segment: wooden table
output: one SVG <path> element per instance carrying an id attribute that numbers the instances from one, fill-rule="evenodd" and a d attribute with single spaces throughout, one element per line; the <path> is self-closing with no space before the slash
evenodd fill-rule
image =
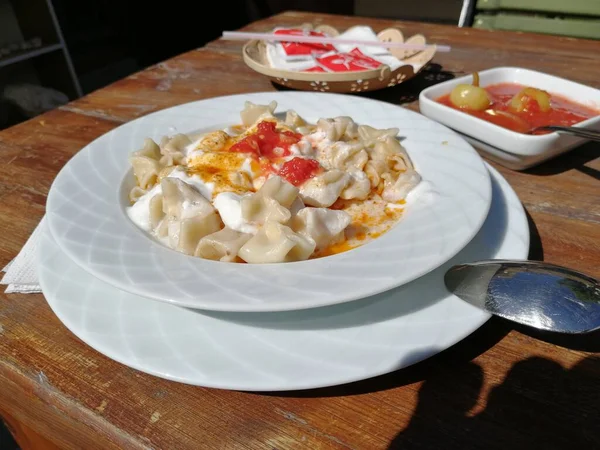
<path id="1" fill-rule="evenodd" d="M 494 318 L 461 343 L 424 362 L 398 372 L 349 385 L 312 391 L 270 394 L 235 392 L 186 386 L 140 373 L 106 358 L 79 341 L 55 317 L 41 295 L 0 295 L 0 412 L 24 449 L 56 446 L 77 449 L 109 448 L 230 449 L 346 448 L 357 449 L 402 448 L 466 449 L 471 448 L 600 448 L 599 358 L 600 334 L 561 338 L 533 332 Z M 58 170 L 84 145 L 122 123 L 156 110 L 197 99 L 237 93 L 274 90 L 274 86 L 242 63 L 240 42 L 218 41 L 147 69 L 47 114 L 0 132 L 0 265 L 12 260 L 43 215 L 47 192 Z M 449 76 L 504 65 L 530 67 L 600 88 L 599 42 L 516 33 L 492 32 L 435 25 L 288 12 L 247 26 L 248 30 L 266 31 L 277 25 L 296 25 L 305 22 L 326 22 L 341 28 L 365 22 L 376 30 L 397 25 L 408 35 L 421 31 L 432 41 L 453 46 L 452 53 L 436 55 L 433 65 L 419 77 L 400 86 L 368 95 L 416 109 L 415 98 L 423 87 Z M 562 264 L 600 277 L 600 159 L 596 159 L 598 144 L 590 144 L 523 174 L 498 167 L 519 195 L 529 214 L 532 240 L 531 258 Z"/>

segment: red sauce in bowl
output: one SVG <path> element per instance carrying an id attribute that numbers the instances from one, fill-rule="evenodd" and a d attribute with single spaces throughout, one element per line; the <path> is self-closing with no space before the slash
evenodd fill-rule
<path id="1" fill-rule="evenodd" d="M 488 93 L 492 104 L 484 112 L 455 106 L 450 100 L 450 94 L 437 98 L 438 102 L 513 131 L 526 133 L 533 128 L 540 126 L 554 125 L 571 126 L 600 114 L 600 112 L 555 94 L 551 94 L 551 107 L 549 111 L 541 111 L 536 101 L 531 101 L 525 110 L 517 112 L 509 108 L 511 98 L 527 86 L 511 83 L 501 83 L 483 87 Z M 549 131 L 539 131 L 534 134 L 545 134 Z"/>

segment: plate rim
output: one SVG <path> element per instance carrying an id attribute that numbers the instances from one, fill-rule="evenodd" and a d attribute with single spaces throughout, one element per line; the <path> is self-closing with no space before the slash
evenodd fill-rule
<path id="1" fill-rule="evenodd" d="M 487 216 L 492 202 L 491 196 L 492 182 L 484 161 L 472 145 L 456 131 L 421 114 L 398 105 L 380 100 L 337 93 L 307 92 L 302 91 L 292 92 L 282 92 L 263 91 L 251 93 L 232 94 L 187 102 L 159 110 L 117 126 L 82 147 L 61 169 L 53 181 L 49 191 L 46 209 L 50 219 L 48 228 L 59 246 L 70 258 L 88 273 L 122 290 L 151 299 L 194 309 L 230 312 L 250 312 L 287 311 L 327 306 L 354 301 L 371 295 L 375 295 L 408 283 L 425 275 L 455 256 L 477 235 Z M 485 174 L 485 195 L 488 201 L 469 233 L 465 234 L 462 245 L 457 245 L 452 252 L 447 252 L 442 259 L 437 259 L 435 263 L 413 272 L 410 277 L 405 277 L 399 284 L 395 279 L 381 285 L 376 289 L 369 289 L 367 293 L 360 291 L 352 295 L 338 296 L 336 300 L 330 300 L 313 303 L 281 301 L 274 306 L 271 302 L 252 304 L 211 303 L 199 302 L 196 298 L 176 298 L 157 295 L 148 290 L 140 289 L 134 284 L 117 283 L 114 278 L 98 271 L 85 264 L 65 243 L 53 225 L 52 212 L 56 194 L 56 185 L 62 176 L 70 170 L 70 165 L 74 159 L 83 157 L 86 149 L 125 126 L 134 126 L 146 120 L 166 115 L 183 107 L 191 108 L 208 101 L 252 100 L 254 96 L 280 97 L 292 97 L 289 101 L 293 103 L 293 97 L 302 97 L 308 96 L 320 98 L 335 97 L 351 100 L 355 104 L 362 101 L 378 103 L 389 108 L 400 108 L 404 114 L 418 116 L 420 120 L 426 120 L 458 140 L 468 151 Z M 286 266 L 308 264 L 314 265 L 316 260 L 286 263 Z M 330 261 L 341 257 L 344 253 L 320 259 Z M 187 255 L 177 254 L 182 258 L 192 258 L 198 264 L 197 259 Z M 152 241 L 151 246 L 164 248 L 161 244 Z M 148 238 L 139 229 L 140 238 Z M 260 266 L 274 266 L 268 264 Z"/>
<path id="2" fill-rule="evenodd" d="M 367 375 L 346 379 L 342 381 L 325 383 L 316 385 L 302 384 L 265 388 L 259 388 L 241 384 L 233 387 L 222 383 L 207 383 L 193 382 L 171 374 L 145 368 L 140 364 L 108 355 L 87 339 L 77 330 L 63 321 L 61 312 L 56 309 L 56 305 L 44 295 L 46 301 L 54 313 L 64 326 L 79 339 L 94 350 L 103 355 L 125 366 L 156 377 L 189 385 L 209 388 L 255 392 L 282 392 L 333 387 L 373 378 L 412 366 L 417 363 L 430 358 L 455 345 L 473 333 L 483 325 L 491 318 L 491 314 L 484 311 L 479 310 L 479 319 L 473 319 L 472 325 L 465 328 L 463 333 L 458 333 L 444 348 L 437 348 L 430 352 L 420 354 L 414 358 L 407 364 L 391 370 L 387 369 L 372 372 Z M 526 259 L 530 246 L 530 229 L 526 216 L 526 212 L 515 191 L 501 173 L 489 164 L 485 163 L 488 170 L 506 186 L 502 186 L 502 192 L 512 194 L 516 199 L 521 221 L 520 227 L 527 231 L 522 252 L 524 256 L 521 258 Z M 43 246 L 39 246 L 36 255 L 39 264 L 43 250 Z M 47 233 L 50 239 L 54 240 L 46 223 L 42 232 Z M 42 274 L 39 281 L 42 288 L 46 280 Z M 55 243 L 63 256 L 69 257 L 60 248 L 56 242 Z M 106 285 L 110 289 L 117 289 L 113 286 Z M 505 226 L 509 227 L 510 222 Z"/>

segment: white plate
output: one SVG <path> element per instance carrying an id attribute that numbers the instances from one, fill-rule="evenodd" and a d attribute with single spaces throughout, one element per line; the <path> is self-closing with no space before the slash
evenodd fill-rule
<path id="1" fill-rule="evenodd" d="M 506 181 L 492 168 L 493 179 L 493 204 L 486 222 L 474 240 L 451 261 L 429 274 L 404 286 L 370 298 L 341 305 L 291 312 L 267 313 L 207 313 L 152 301 L 121 291 L 93 277 L 74 264 L 45 232 L 39 248 L 39 277 L 46 299 L 60 320 L 77 336 L 99 352 L 130 367 L 164 378 L 194 385 L 239 390 L 287 390 L 323 387 L 364 379 L 405 367 L 442 351 L 462 339 L 482 325 L 490 316 L 446 292 L 443 282 L 443 274 L 452 264 L 490 258 L 525 259 L 528 253 L 529 233 L 527 221 L 521 203 Z"/>
<path id="2" fill-rule="evenodd" d="M 421 91 L 419 98 L 420 109 L 423 114 L 469 137 L 467 140 L 486 153 L 491 159 L 512 169 L 524 170 L 568 151 L 585 142 L 586 139 L 556 132 L 542 135 L 528 135 L 512 131 L 442 104 L 435 100 L 443 95 L 449 94 L 458 83 L 472 83 L 472 74 L 437 84 Z M 479 72 L 481 86 L 500 83 L 514 83 L 546 90 L 552 94 L 558 94 L 583 105 L 600 110 L 600 90 L 562 78 L 528 69 L 513 67 L 499 67 Z M 600 130 L 600 114 L 574 125 L 576 127 Z"/>
<path id="3" fill-rule="evenodd" d="M 228 311 L 268 311 L 302 309 L 340 303 L 376 294 L 416 279 L 450 259 L 470 241 L 483 224 L 491 201 L 491 186 L 488 172 L 476 151 L 454 132 L 421 115 L 390 104 L 353 96 L 298 92 L 270 92 L 216 98 L 182 105 L 151 114 L 121 126 L 91 143 L 70 160 L 58 175 L 51 188 L 47 204 L 49 230 L 60 247 L 71 259 L 91 274 L 114 286 L 131 293 L 192 308 Z M 425 192 L 407 205 L 407 211 L 400 223 L 381 237 L 362 247 L 330 257 L 294 263 L 257 265 L 215 262 L 178 253 L 154 241 L 131 222 L 124 211 L 131 179 L 128 157 L 149 136 L 157 140 L 174 126 L 181 132 L 219 128 L 239 122 L 239 114 L 246 100 L 262 104 L 277 100 L 279 111 L 294 109 L 311 122 L 323 117 L 347 115 L 359 122 L 380 128 L 399 127 L 403 142 L 424 182 L 417 188 Z"/>

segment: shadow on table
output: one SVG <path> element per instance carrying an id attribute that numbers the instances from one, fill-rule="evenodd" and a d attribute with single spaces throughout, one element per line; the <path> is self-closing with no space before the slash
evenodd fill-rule
<path id="1" fill-rule="evenodd" d="M 469 367 L 479 367 L 471 361 L 493 347 L 512 331 L 518 332 L 535 339 L 573 350 L 595 353 L 600 351 L 600 330 L 582 335 L 571 335 L 552 333 L 513 323 L 507 320 L 493 316 L 488 322 L 463 340 L 445 350 L 426 359 L 433 349 L 423 349 L 410 354 L 401 362 L 404 368 L 387 374 L 359 381 L 336 386 L 313 389 L 290 391 L 264 392 L 260 395 L 270 395 L 278 397 L 311 398 L 359 395 L 387 390 L 423 381 L 428 383 L 441 377 L 448 380 L 450 387 L 454 386 L 457 391 L 467 389 L 471 382 L 464 374 L 473 370 Z M 596 378 L 600 377 L 600 356 L 591 359 L 588 368 L 595 368 L 595 378 L 588 388 L 595 391 L 597 384 Z M 538 389 L 546 389 L 545 383 L 548 378 L 545 373 L 540 373 Z M 600 403 L 595 400 L 595 393 L 589 392 L 594 401 L 600 412 Z M 552 389 L 547 395 L 550 403 L 555 393 Z M 537 360 L 545 361 L 559 367 L 557 363 L 539 358 L 533 358 Z M 452 395 L 440 392 L 440 397 L 452 397 Z M 536 389 L 536 385 L 532 383 L 531 389 Z M 515 367 L 525 362 L 516 363 Z M 461 448 L 473 448 L 468 446 Z"/>
<path id="2" fill-rule="evenodd" d="M 574 169 L 579 171 L 595 179 L 600 179 L 600 171 L 584 165 L 598 157 L 598 150 L 600 143 L 596 142 L 588 142 L 562 155 L 545 162 L 533 168 L 524 171 L 524 173 L 543 176 L 554 175 Z"/>
<path id="3" fill-rule="evenodd" d="M 600 435 L 597 431 L 597 425 L 600 414 L 600 404 L 597 400 L 597 381 L 600 374 L 600 358 L 593 356 L 582 360 L 569 369 L 556 362 L 538 357 L 529 358 L 514 364 L 504 380 L 487 394 L 481 392 L 484 376 L 481 367 L 472 362 L 453 368 L 450 373 L 440 372 L 428 378 L 420 387 L 417 406 L 407 427 L 397 434 L 388 448 L 405 450 L 442 448 L 449 449 L 536 449 L 600 448 Z M 477 406 L 478 399 L 484 397 L 479 403 L 485 405 L 481 411 Z"/>
<path id="4" fill-rule="evenodd" d="M 357 96 L 370 98 L 395 104 L 400 105 L 413 102 L 418 100 L 420 92 L 429 87 L 456 77 L 456 75 L 461 76 L 465 73 L 452 72 L 445 70 L 440 64 L 430 63 L 422 71 L 412 78 L 393 87 L 369 92 L 358 93 Z"/>
<path id="5" fill-rule="evenodd" d="M 415 383 L 436 375 L 447 372 L 449 368 L 460 367 L 488 350 L 502 340 L 512 329 L 510 323 L 502 319 L 493 317 L 473 333 L 455 345 L 427 359 L 422 360 L 433 352 L 431 348 L 414 351 L 402 360 L 401 365 L 413 364 L 399 370 L 379 376 L 351 383 L 336 386 L 304 390 L 271 392 L 262 392 L 261 395 L 307 398 L 316 397 L 331 397 L 357 395 L 387 390 Z"/>
<path id="6" fill-rule="evenodd" d="M 543 261 L 544 255 L 543 247 L 540 235 L 536 225 L 528 211 L 525 208 L 525 213 L 527 218 L 530 236 L 530 247 L 528 256 L 528 260 Z"/>
<path id="7" fill-rule="evenodd" d="M 513 326 L 514 330 L 538 340 L 550 343 L 559 346 L 573 350 L 595 353 L 600 353 L 600 329 L 589 333 L 581 334 L 562 334 L 554 333 L 542 330 L 538 330 L 519 324 L 514 324 Z"/>

